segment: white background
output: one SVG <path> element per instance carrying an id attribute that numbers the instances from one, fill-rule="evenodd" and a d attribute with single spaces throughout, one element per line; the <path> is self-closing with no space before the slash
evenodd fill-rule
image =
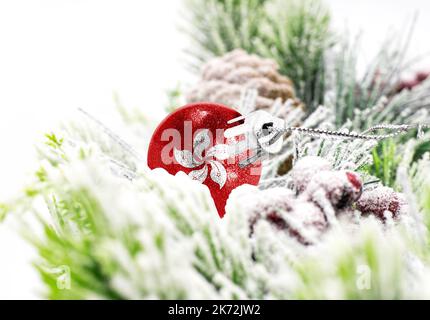
<path id="1" fill-rule="evenodd" d="M 165 89 L 175 87 L 178 81 L 185 80 L 189 82 L 193 79 L 186 70 L 182 50 L 188 46 L 187 39 L 179 32 L 177 27 L 183 17 L 180 13 L 181 0 L 144 1 L 124 0 L 0 0 L 0 200 L 17 192 L 29 177 L 34 160 L 34 143 L 41 140 L 42 134 L 56 127 L 60 120 L 64 120 L 79 107 L 84 107 L 101 118 L 108 119 L 106 111 L 113 107 L 112 93 L 117 91 L 125 106 L 140 107 L 156 118 L 165 103 Z M 408 0 L 330 0 L 326 1 L 332 9 L 335 29 L 342 30 L 347 26 L 351 34 L 363 31 L 363 60 L 370 59 L 377 48 L 391 31 L 405 32 L 405 27 L 417 11 L 419 16 L 409 56 L 430 52 L 428 33 L 430 26 L 430 1 Z M 17 236 L 11 218 L 0 226 L 0 298 L 36 298 L 40 285 L 37 275 L 29 263 L 35 255 L 32 249 Z M 430 60 L 422 61 L 423 68 L 430 69 Z"/>

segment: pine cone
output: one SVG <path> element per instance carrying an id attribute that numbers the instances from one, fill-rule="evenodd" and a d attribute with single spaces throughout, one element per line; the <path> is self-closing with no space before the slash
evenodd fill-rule
<path id="1" fill-rule="evenodd" d="M 276 99 L 280 97 L 284 103 L 288 99 L 292 99 L 296 102 L 292 105 L 299 106 L 300 102 L 296 100 L 292 81 L 288 78 L 278 73 L 278 67 L 275 61 L 270 59 L 264 59 L 256 55 L 250 55 L 241 49 L 237 49 L 220 57 L 211 60 L 203 66 L 201 80 L 187 95 L 187 102 L 207 101 L 221 103 L 233 107 L 237 107 L 241 94 L 244 89 L 255 89 L 259 92 L 256 102 L 256 109 L 266 109 L 271 107 Z"/>

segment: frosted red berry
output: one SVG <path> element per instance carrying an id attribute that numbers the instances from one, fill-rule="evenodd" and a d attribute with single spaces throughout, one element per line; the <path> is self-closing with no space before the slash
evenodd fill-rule
<path id="1" fill-rule="evenodd" d="M 348 179 L 352 185 L 356 190 L 361 190 L 362 188 L 362 183 L 360 178 L 357 174 L 353 172 L 348 171 L 347 170 L 346 175 Z"/>
<path id="2" fill-rule="evenodd" d="M 276 230 L 285 232 L 291 237 L 295 239 L 302 244 L 307 245 L 312 243 L 311 239 L 319 236 L 328 226 L 325 217 L 320 208 L 310 202 L 296 198 L 290 190 L 283 188 L 275 188 L 263 191 L 258 196 L 254 198 L 253 202 L 248 203 L 250 210 L 250 235 L 253 236 L 255 228 L 259 221 L 265 220 Z"/>
<path id="3" fill-rule="evenodd" d="M 315 156 L 306 156 L 297 161 L 293 168 L 291 172 L 291 176 L 295 187 L 298 192 L 303 192 L 307 186 L 314 176 L 323 171 L 328 171 L 332 169 L 332 167 L 329 161 L 323 158 Z"/>
<path id="4" fill-rule="evenodd" d="M 303 195 L 303 197 L 316 203 L 321 206 L 322 204 L 320 197 L 324 196 L 335 209 L 343 209 L 350 205 L 360 197 L 362 190 L 362 184 L 361 180 L 357 174 L 349 171 L 322 171 L 315 175 L 311 180 Z"/>
<path id="5" fill-rule="evenodd" d="M 386 220 L 386 213 L 391 214 L 393 218 L 398 218 L 404 205 L 405 205 L 405 201 L 402 194 L 398 193 L 391 188 L 387 187 L 378 187 L 374 189 L 364 192 L 363 194 L 357 202 L 356 207 L 364 216 L 373 215 L 384 221 Z"/>

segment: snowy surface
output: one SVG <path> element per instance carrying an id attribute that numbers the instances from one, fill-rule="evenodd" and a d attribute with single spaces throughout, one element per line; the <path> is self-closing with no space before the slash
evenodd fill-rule
<path id="1" fill-rule="evenodd" d="M 155 119 L 161 115 L 155 111 L 164 105 L 164 89 L 174 87 L 179 80 L 191 79 L 185 70 L 181 50 L 188 45 L 183 36 L 177 32 L 179 0 L 168 0 L 153 2 L 134 0 L 117 1 L 109 0 L 18 0 L 0 2 L 0 41 L 2 45 L 0 56 L 0 103 L 1 107 L 0 126 L 0 148 L 2 152 L 0 171 L 0 198 L 13 194 L 28 178 L 34 156 L 33 145 L 43 134 L 81 106 L 102 117 L 109 124 L 109 112 L 104 111 L 113 107 L 112 93 L 118 92 L 125 106 L 145 108 Z M 430 2 L 422 0 L 395 1 L 383 0 L 374 1 L 366 0 L 356 1 L 328 0 L 334 14 L 334 27 L 341 28 L 348 26 L 352 35 L 363 30 L 363 63 L 369 60 L 391 29 L 402 30 L 413 17 L 415 12 L 419 13 L 419 18 L 409 54 L 414 55 L 430 52 L 430 43 L 425 41 L 430 22 L 424 18 L 430 15 Z M 0 224 L 0 298 L 36 298 L 39 282 L 30 262 L 35 255 L 31 248 L 14 231 L 12 220 L 8 219 L 4 224 Z M 430 60 L 421 63 L 430 68 Z"/>

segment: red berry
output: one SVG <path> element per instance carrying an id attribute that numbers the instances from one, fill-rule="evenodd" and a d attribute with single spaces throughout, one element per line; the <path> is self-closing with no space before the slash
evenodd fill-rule
<path id="1" fill-rule="evenodd" d="M 363 194 L 357 202 L 357 209 L 365 216 L 374 215 L 383 221 L 387 220 L 385 216 L 386 212 L 390 212 L 393 218 L 398 218 L 401 212 L 402 207 L 406 204 L 402 194 L 396 192 L 392 189 L 388 187 L 378 187 L 374 189 L 364 192 Z"/>
<path id="2" fill-rule="evenodd" d="M 322 204 L 319 198 L 321 194 L 326 197 L 335 209 L 343 209 L 350 205 L 360 197 L 362 190 L 362 185 L 361 180 L 356 173 L 348 171 L 323 171 L 314 176 L 314 177 L 310 182 L 303 195 L 307 199 L 317 203 L 320 207 Z"/>
<path id="3" fill-rule="evenodd" d="M 424 81 L 430 76 L 430 72 L 426 71 L 421 71 L 417 73 L 413 79 L 406 79 L 399 82 L 396 88 L 396 92 L 399 92 L 405 89 L 411 90 L 412 89 L 423 82 Z"/>
<path id="4" fill-rule="evenodd" d="M 422 82 L 428 78 L 430 74 L 430 72 L 421 71 L 416 74 L 415 79 L 420 82 Z"/>
<path id="5" fill-rule="evenodd" d="M 273 188 L 264 191 L 254 198 L 254 203 L 249 203 L 251 217 L 250 222 L 250 236 L 254 234 L 255 228 L 259 221 L 265 220 L 273 226 L 275 230 L 285 232 L 291 237 L 295 239 L 302 244 L 307 245 L 312 244 L 312 239 L 319 236 L 327 227 L 327 223 L 324 215 L 320 209 L 311 202 L 307 202 L 301 199 L 297 199 L 290 190 L 283 188 Z"/>
<path id="6" fill-rule="evenodd" d="M 348 171 L 347 173 L 346 171 L 346 175 L 348 179 L 351 183 L 357 190 L 361 190 L 362 188 L 362 184 L 361 180 L 357 174 L 353 172 Z"/>
<path id="7" fill-rule="evenodd" d="M 406 89 L 409 90 L 410 90 L 415 87 L 415 86 L 419 84 L 419 81 L 413 80 L 403 80 L 405 81 L 401 81 L 397 87 L 396 91 L 399 92 Z"/>
<path id="8" fill-rule="evenodd" d="M 309 183 L 315 175 L 322 171 L 328 171 L 332 169 L 332 167 L 328 160 L 320 157 L 314 156 L 308 156 L 300 159 L 294 166 L 291 172 L 291 176 L 295 187 L 298 192 L 303 192 L 306 188 Z"/>

